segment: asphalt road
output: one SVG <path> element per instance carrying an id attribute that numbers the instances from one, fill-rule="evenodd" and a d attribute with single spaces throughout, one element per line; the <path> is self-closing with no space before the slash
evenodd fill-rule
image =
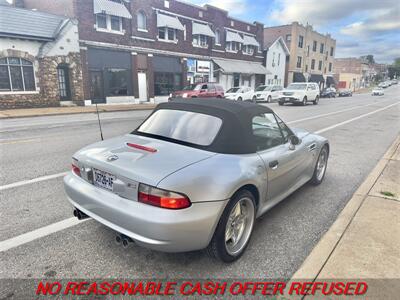
<path id="1" fill-rule="evenodd" d="M 93 220 L 84 221 L 74 226 L 53 224 L 72 218 L 72 208 L 66 199 L 62 184 L 62 173 L 69 169 L 72 154 L 83 146 L 99 140 L 99 131 L 95 114 L 54 116 L 0 120 L 0 127 L 0 278 L 98 278 L 102 277 L 127 278 L 289 278 L 299 267 L 321 237 L 328 229 L 357 188 L 383 155 L 400 131 L 400 86 L 393 86 L 385 90 L 385 97 L 373 97 L 367 94 L 355 95 L 351 98 L 322 99 L 318 105 L 280 107 L 275 103 L 268 105 L 292 127 L 300 127 L 327 137 L 331 144 L 331 153 L 326 179 L 318 188 L 306 185 L 268 212 L 257 221 L 251 242 L 245 254 L 238 262 L 229 265 L 210 260 L 203 251 L 175 254 L 166 254 L 145 249 L 134 245 L 127 250 L 115 244 L 115 233 Z M 108 138 L 132 131 L 150 111 L 102 113 L 104 136 Z M 11 242 L 11 249 L 2 248 L 5 242 Z M 40 238 L 40 232 L 55 231 Z"/>

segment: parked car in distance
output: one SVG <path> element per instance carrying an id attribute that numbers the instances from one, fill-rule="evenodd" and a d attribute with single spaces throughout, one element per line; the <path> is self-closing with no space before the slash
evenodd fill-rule
<path id="1" fill-rule="evenodd" d="M 309 82 L 304 82 L 302 83 L 292 83 L 285 89 L 281 93 L 278 101 L 279 105 L 283 105 L 286 103 L 300 104 L 305 105 L 309 102 L 311 102 L 315 105 L 319 103 L 320 91 L 319 87 L 317 83 Z"/>
<path id="2" fill-rule="evenodd" d="M 384 95 L 384 91 L 383 88 L 379 87 L 377 87 L 373 89 L 371 93 L 372 96 L 382 96 Z"/>
<path id="3" fill-rule="evenodd" d="M 323 181 L 327 168 L 330 147 L 327 138 L 300 129 L 290 128 L 268 107 L 242 101 L 232 101 L 224 99 L 182 99 L 159 104 L 149 117 L 131 133 L 92 144 L 75 153 L 72 159 L 72 171 L 65 176 L 64 182 L 67 198 L 75 209 L 73 214 L 80 219 L 90 217 L 117 232 L 116 241 L 125 245 L 134 242 L 138 245 L 165 252 L 181 252 L 199 250 L 205 248 L 209 254 L 225 262 L 234 262 L 244 253 L 252 234 L 256 219 L 305 184 L 319 185 Z M 99 244 L 105 237 L 98 237 Z"/>
<path id="4" fill-rule="evenodd" d="M 262 85 L 258 87 L 257 87 L 252 96 L 252 98 L 253 102 L 264 101 L 268 102 L 276 101 L 278 100 L 283 89 L 283 87 L 278 85 Z"/>
<path id="5" fill-rule="evenodd" d="M 392 79 L 391 81 L 393 85 L 398 84 L 398 80 L 396 79 Z"/>
<path id="6" fill-rule="evenodd" d="M 238 101 L 250 100 L 253 94 L 253 90 L 251 87 L 245 86 L 241 86 L 239 87 L 235 87 L 231 88 L 225 92 L 224 96 L 225 98 L 226 99 Z"/>
<path id="7" fill-rule="evenodd" d="M 389 82 L 386 81 L 384 82 L 379 83 L 378 87 L 383 88 L 388 88 L 390 86 Z"/>
<path id="8" fill-rule="evenodd" d="M 321 91 L 321 93 L 320 97 L 323 98 L 335 98 L 336 96 L 336 90 L 335 88 L 329 87 L 330 88 L 326 88 Z"/>
<path id="9" fill-rule="evenodd" d="M 339 97 L 351 97 L 352 95 L 352 91 L 349 89 L 339 89 L 338 94 Z"/>
<path id="10" fill-rule="evenodd" d="M 173 100 L 175 98 L 223 98 L 224 96 L 224 92 L 223 88 L 220 84 L 214 83 L 198 83 L 200 84 L 196 84 L 185 87 L 184 89 L 180 91 L 176 91 L 170 94 L 169 101 Z"/>

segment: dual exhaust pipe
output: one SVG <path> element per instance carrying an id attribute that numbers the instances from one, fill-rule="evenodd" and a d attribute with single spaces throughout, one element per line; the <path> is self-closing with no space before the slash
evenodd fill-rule
<path id="1" fill-rule="evenodd" d="M 118 245 L 122 245 L 123 248 L 128 248 L 130 244 L 134 243 L 134 241 L 129 237 L 125 235 L 121 234 L 117 234 L 116 238 L 115 240 Z M 73 212 L 73 215 L 79 220 L 83 220 L 89 218 L 91 218 L 90 217 L 78 209 L 76 207 Z"/>
<path id="2" fill-rule="evenodd" d="M 126 249 L 127 248 L 131 245 L 130 244 L 134 243 L 134 242 L 131 238 L 127 236 L 122 234 L 118 234 L 116 237 L 115 241 L 117 244 L 118 245 L 122 245 L 122 247 Z"/>
<path id="3" fill-rule="evenodd" d="M 89 218 L 90 217 L 81 211 L 75 208 L 73 212 L 73 215 L 77 218 L 79 219 L 77 220 L 81 220 Z"/>

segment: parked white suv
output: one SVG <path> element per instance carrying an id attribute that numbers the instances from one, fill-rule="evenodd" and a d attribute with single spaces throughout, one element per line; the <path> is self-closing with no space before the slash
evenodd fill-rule
<path id="1" fill-rule="evenodd" d="M 267 101 L 268 103 L 275 100 L 278 100 L 283 89 L 283 87 L 276 85 L 262 85 L 258 87 L 257 87 L 252 97 L 253 102 L 262 101 Z"/>
<path id="2" fill-rule="evenodd" d="M 241 86 L 239 87 L 233 87 L 226 91 L 224 96 L 226 99 L 238 101 L 250 100 L 253 93 L 253 89 L 249 87 L 245 86 Z"/>
<path id="3" fill-rule="evenodd" d="M 289 85 L 286 89 L 284 89 L 278 101 L 279 105 L 283 105 L 286 103 L 290 103 L 306 105 L 308 101 L 311 102 L 315 105 L 318 104 L 319 100 L 320 91 L 319 87 L 317 83 L 307 82 L 302 83 L 293 83 Z"/>

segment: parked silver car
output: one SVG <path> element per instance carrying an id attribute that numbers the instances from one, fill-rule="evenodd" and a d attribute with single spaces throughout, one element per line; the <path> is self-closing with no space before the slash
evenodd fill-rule
<path id="1" fill-rule="evenodd" d="M 91 217 L 120 233 L 117 239 L 125 244 L 131 241 L 156 250 L 171 252 L 191 251 L 206 248 L 210 254 L 226 262 L 232 262 L 242 255 L 249 242 L 255 219 L 264 213 L 307 182 L 317 185 L 322 182 L 327 168 L 329 145 L 327 139 L 300 129 L 289 128 L 271 109 L 257 104 L 219 99 L 189 99 L 159 104 L 150 116 L 132 133 L 93 144 L 73 154 L 72 171 L 64 178 L 65 188 L 69 200 L 75 208 L 74 214 L 79 218 Z"/>

